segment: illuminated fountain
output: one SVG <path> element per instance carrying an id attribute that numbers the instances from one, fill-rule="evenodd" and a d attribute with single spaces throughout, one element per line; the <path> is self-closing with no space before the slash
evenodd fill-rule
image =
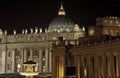
<path id="1" fill-rule="evenodd" d="M 26 76 L 26 78 L 34 78 L 32 77 L 39 74 L 39 73 L 37 69 L 38 67 L 37 63 L 30 60 L 28 61 L 23 63 L 23 67 L 22 65 L 23 69 L 20 71 L 20 75 Z"/>

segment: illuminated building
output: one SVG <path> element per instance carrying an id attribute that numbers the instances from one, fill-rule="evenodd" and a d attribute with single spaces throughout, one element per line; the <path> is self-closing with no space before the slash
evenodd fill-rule
<path id="1" fill-rule="evenodd" d="M 119 24 L 115 25 L 116 24 L 115 22 L 115 21 L 119 21 L 116 23 L 120 23 L 120 19 L 118 18 L 98 18 L 96 24 L 96 26 L 90 26 L 88 29 L 88 36 L 81 38 L 80 38 L 77 40 L 73 40 L 73 41 L 75 44 L 74 45 L 70 43 L 72 41 L 68 40 L 68 44 L 65 44 L 65 41 L 62 40 L 61 39 L 59 44 L 54 46 L 52 49 L 52 63 L 54 68 L 52 68 L 53 72 L 53 78 L 120 78 L 120 47 L 120 31 Z M 104 20 L 109 21 L 107 22 L 111 21 L 114 22 L 115 24 L 113 24 L 112 25 L 108 23 L 104 25 Z M 106 29 L 107 33 L 103 33 Z"/>
<path id="2" fill-rule="evenodd" d="M 92 26 L 88 28 L 88 36 L 86 36 L 86 32 L 84 26 L 82 29 L 78 24 L 74 24 L 74 22 L 69 18 L 67 16 L 62 4 L 58 12 L 58 17 L 57 17 L 50 22 L 49 26 L 45 29 L 44 33 L 43 30 L 44 29 L 35 27 L 35 31 L 32 27 L 30 30 L 25 29 L 21 31 L 23 32 L 18 34 L 16 30 L 13 31 L 13 34 L 8 34 L 7 31 L 2 31 L 4 30 L 0 29 L 0 77 L 4 76 L 8 76 L 8 77 L 12 74 L 13 74 L 12 78 L 15 78 L 15 73 L 17 77 L 18 78 L 23 77 L 16 74 L 18 74 L 22 71 L 24 71 L 24 62 L 26 62 L 29 60 L 31 60 L 35 62 L 37 66 L 38 67 L 34 70 L 39 72 L 38 78 L 41 77 L 45 77 L 62 78 L 70 77 L 75 78 L 95 78 L 119 78 L 120 76 L 120 62 L 119 64 L 120 58 L 120 52 L 119 54 L 120 48 L 119 50 L 120 45 L 119 38 L 120 30 L 119 25 L 120 27 L 120 19 L 115 17 L 105 18 L 98 18 L 96 21 L 96 26 Z"/>
<path id="3" fill-rule="evenodd" d="M 13 34 L 11 34 L 7 33 L 7 29 L 6 31 L 2 31 L 4 30 L 0 29 L 0 74 L 19 74 L 19 72 L 23 71 L 23 63 L 29 60 L 29 59 L 32 60 L 37 63 L 38 67 L 39 68 L 35 69 L 39 71 L 39 76 L 43 76 L 43 75 L 47 77 L 52 76 L 52 72 L 51 55 L 51 50 L 53 45 L 52 45 L 53 43 L 57 44 L 60 42 L 58 41 L 62 36 L 64 40 L 76 40 L 81 37 L 84 37 L 86 33 L 85 34 L 85 29 L 80 28 L 78 24 L 74 24 L 70 18 L 67 18 L 66 13 L 64 9 L 62 3 L 61 6 L 58 12 L 58 17 L 57 17 L 51 21 L 48 27 L 48 28 L 45 29 L 45 32 L 43 32 L 42 28 L 37 28 L 36 26 L 34 31 L 33 28 L 30 28 L 30 30 L 25 29 L 21 31 L 23 32 L 18 34 L 17 33 L 16 29 L 15 31 L 14 29 Z M 67 45 L 67 42 L 66 43 Z"/>

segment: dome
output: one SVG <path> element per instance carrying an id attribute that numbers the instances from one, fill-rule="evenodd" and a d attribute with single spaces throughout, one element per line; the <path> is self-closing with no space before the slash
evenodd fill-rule
<path id="1" fill-rule="evenodd" d="M 62 4 L 61 5 L 61 6 L 58 12 L 58 17 L 54 18 L 50 23 L 48 28 L 48 32 L 71 32 L 73 29 L 74 25 L 73 21 L 69 18 L 66 17 L 65 11 Z"/>
<path id="2" fill-rule="evenodd" d="M 70 18 L 60 17 L 62 16 L 58 17 L 52 20 L 50 24 L 49 25 L 48 32 L 68 32 L 72 31 L 74 24 L 71 20 Z"/>

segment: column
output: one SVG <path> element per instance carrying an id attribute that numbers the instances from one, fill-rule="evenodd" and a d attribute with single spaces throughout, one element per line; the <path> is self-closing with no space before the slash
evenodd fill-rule
<path id="1" fill-rule="evenodd" d="M 80 78 L 80 56 L 77 56 L 77 63 L 76 61 L 77 65 L 77 77 Z"/>
<path id="2" fill-rule="evenodd" d="M 91 59 L 89 54 L 87 57 L 87 68 L 88 72 L 87 77 L 91 78 L 92 77 L 92 73 L 91 68 L 92 70 L 91 63 Z"/>
<path id="3" fill-rule="evenodd" d="M 106 63 L 107 61 L 104 55 L 100 56 L 102 57 L 102 62 L 101 66 L 102 64 L 101 69 L 101 74 L 103 78 L 106 78 L 107 76 L 107 72 L 106 74 L 107 67 L 106 66 L 107 64 Z"/>
<path id="4" fill-rule="evenodd" d="M 41 74 L 42 72 L 42 50 L 40 48 L 39 53 L 39 65 L 38 68 L 40 69 L 38 69 Z"/>
<path id="5" fill-rule="evenodd" d="M 6 73 L 6 60 L 7 56 L 6 58 L 7 54 L 6 50 L 2 50 L 2 73 Z"/>
<path id="6" fill-rule="evenodd" d="M 99 62 L 98 66 L 99 72 L 99 77 L 101 78 L 102 76 L 102 72 L 103 74 L 102 69 L 102 60 L 103 62 L 101 54 L 99 57 L 98 55 Z"/>
<path id="7" fill-rule="evenodd" d="M 51 52 L 49 52 L 49 72 L 52 72 L 51 67 L 52 69 L 51 62 Z"/>
<path id="8" fill-rule="evenodd" d="M 58 75 L 57 70 L 57 58 L 56 57 L 52 55 L 52 67 L 53 65 L 52 70 L 52 76 L 53 78 L 57 78 L 57 73 Z"/>
<path id="9" fill-rule="evenodd" d="M 33 52 L 31 48 L 30 51 L 30 60 L 33 60 Z"/>
<path id="10" fill-rule="evenodd" d="M 49 59 L 48 54 L 48 49 L 45 49 L 45 71 L 48 72 L 48 57 Z"/>
<path id="11" fill-rule="evenodd" d="M 118 54 L 118 71 L 119 69 L 118 75 L 120 78 L 120 54 Z"/>
<path id="12" fill-rule="evenodd" d="M 16 49 L 12 50 L 12 72 L 15 73 L 16 71 L 16 66 L 17 68 L 16 63 L 16 58 L 15 54 L 15 50 Z"/>
<path id="13" fill-rule="evenodd" d="M 99 62 L 98 55 L 93 56 L 95 57 L 94 61 L 95 59 L 95 78 L 99 78 Z"/>
<path id="14" fill-rule="evenodd" d="M 115 61 L 114 63 L 114 57 L 112 53 L 110 57 L 111 57 L 111 72 L 112 78 L 115 78 L 115 65 L 114 67 L 115 63 L 114 65 Z"/>
<path id="15" fill-rule="evenodd" d="M 25 50 L 23 50 L 24 54 L 24 62 L 28 61 L 27 60 L 27 51 Z"/>
<path id="16" fill-rule="evenodd" d="M 24 57 L 24 51 L 25 50 L 21 49 L 21 67 L 20 71 L 23 71 L 23 67 Z"/>
<path id="17" fill-rule="evenodd" d="M 113 66 L 114 61 L 113 60 L 113 56 L 110 54 L 108 57 L 108 77 L 113 77 L 114 78 L 115 74 L 114 69 L 114 64 Z"/>
<path id="18" fill-rule="evenodd" d="M 108 68 L 107 66 L 107 71 L 108 77 L 107 75 L 108 78 L 111 77 L 111 67 L 110 60 L 110 56 L 107 56 L 108 60 L 107 64 Z"/>
<path id="19" fill-rule="evenodd" d="M 81 57 L 81 68 L 82 66 L 81 71 L 81 77 L 84 78 L 85 78 L 85 73 L 86 69 L 85 62 L 85 58 L 83 54 Z"/>
<path id="20" fill-rule="evenodd" d="M 90 63 L 91 75 L 92 78 L 95 77 L 95 60 L 93 56 L 90 56 Z"/>
<path id="21" fill-rule="evenodd" d="M 59 71 L 58 69 L 59 75 L 59 77 L 57 78 L 63 78 L 64 76 L 64 61 L 63 57 L 59 57 L 58 59 L 58 63 Z"/>
<path id="22" fill-rule="evenodd" d="M 57 77 L 55 78 L 59 78 L 59 58 L 60 57 L 56 56 L 56 61 L 57 65 L 56 63 L 57 71 Z"/>
<path id="23" fill-rule="evenodd" d="M 116 55 L 116 78 L 119 78 L 120 68 L 120 63 L 118 62 L 120 62 L 119 58 L 120 56 L 118 55 Z"/>

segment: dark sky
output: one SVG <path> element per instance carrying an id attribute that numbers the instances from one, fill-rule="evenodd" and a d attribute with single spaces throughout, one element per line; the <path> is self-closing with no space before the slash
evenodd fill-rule
<path id="1" fill-rule="evenodd" d="M 35 27 L 35 26 L 44 28 L 48 26 L 51 20 L 57 16 L 57 13 L 60 6 L 60 3 L 63 2 L 64 6 L 65 11 L 66 9 L 67 16 L 71 18 L 74 21 L 72 22 L 79 24 L 80 26 L 84 26 L 83 25 L 87 27 L 88 26 L 95 25 L 97 17 L 102 17 L 113 16 L 120 17 L 120 1 L 118 0 L 110 0 L 107 2 L 100 0 L 99 0 L 92 2 L 87 2 L 93 0 L 84 1 L 86 0 L 0 0 L 0 28 L 4 30 L 7 30 L 9 34 L 10 33 L 13 32 L 14 29 L 16 29 L 18 33 L 22 31 L 22 29 L 36 28 Z"/>

